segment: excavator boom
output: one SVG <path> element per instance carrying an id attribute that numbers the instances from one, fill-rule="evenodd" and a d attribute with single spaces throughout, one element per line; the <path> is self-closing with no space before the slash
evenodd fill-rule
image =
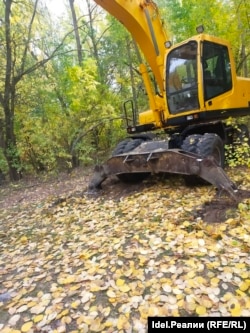
<path id="1" fill-rule="evenodd" d="M 162 93 L 164 88 L 163 85 L 164 80 L 163 75 L 164 58 L 166 49 L 165 46 L 165 42 L 168 41 L 168 37 L 164 28 L 164 24 L 160 18 L 157 6 L 152 0 L 95 0 L 95 2 L 121 22 L 131 34 L 143 53 L 154 75 L 161 93 Z"/>

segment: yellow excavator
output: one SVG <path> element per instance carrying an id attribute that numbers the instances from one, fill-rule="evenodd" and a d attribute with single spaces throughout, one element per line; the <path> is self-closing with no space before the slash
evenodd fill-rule
<path id="1" fill-rule="evenodd" d="M 108 160 L 103 165 L 97 166 L 89 185 L 91 189 L 101 187 L 102 182 L 111 175 L 115 175 L 124 182 L 141 181 L 150 174 L 165 173 L 183 174 L 186 180 L 201 179 L 213 185 L 219 190 L 225 190 L 234 200 L 237 196 L 237 187 L 228 177 L 224 171 L 225 152 L 224 147 L 228 144 L 234 144 L 235 140 L 244 137 L 249 138 L 249 132 L 246 125 L 242 125 L 236 129 L 232 126 L 227 124 L 226 120 L 231 117 L 240 117 L 250 115 L 250 79 L 237 76 L 231 47 L 227 41 L 210 35 L 204 34 L 200 26 L 196 35 L 176 45 L 172 45 L 166 31 L 157 6 L 152 0 L 95 0 L 96 3 L 121 22 L 130 33 L 144 55 L 145 61 L 140 64 L 139 68 L 145 87 L 149 102 L 149 109 L 140 113 L 137 119 L 133 101 L 129 100 L 124 103 L 124 111 L 126 116 L 128 137 L 119 143 Z M 160 129 L 164 133 L 164 137 L 156 135 Z"/>

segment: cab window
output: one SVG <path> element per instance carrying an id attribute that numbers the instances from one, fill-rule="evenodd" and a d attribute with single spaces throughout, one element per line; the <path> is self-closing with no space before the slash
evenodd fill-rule
<path id="1" fill-rule="evenodd" d="M 225 46 L 209 42 L 203 42 L 203 57 L 202 61 L 203 67 L 204 94 L 205 101 L 210 99 L 226 92 L 232 88 L 232 82 L 231 69 L 229 55 L 227 47 Z"/>
<path id="2" fill-rule="evenodd" d="M 192 41 L 175 49 L 169 53 L 168 58 L 166 76 L 166 88 L 168 105 L 170 113 L 175 114 L 199 108 L 198 97 L 197 72 L 197 43 L 194 41 Z"/>

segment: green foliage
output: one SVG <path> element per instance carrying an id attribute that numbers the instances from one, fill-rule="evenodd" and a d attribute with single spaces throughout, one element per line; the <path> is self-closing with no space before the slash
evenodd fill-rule
<path id="1" fill-rule="evenodd" d="M 11 167 L 15 168 L 18 172 L 22 172 L 21 171 L 23 167 L 19 157 L 19 150 L 17 146 L 12 144 L 13 143 L 9 143 L 8 147 L 7 148 L 5 154 L 5 158 L 7 155 L 8 161 L 11 161 Z"/>
<path id="2" fill-rule="evenodd" d="M 54 142 L 52 137 L 48 135 L 47 126 L 43 126 L 42 121 L 38 118 L 36 119 L 32 119 L 32 124 L 28 121 L 24 121 L 23 124 L 24 126 L 21 139 L 19 142 L 19 146 L 21 158 L 23 162 L 25 171 L 29 172 L 36 171 L 34 172 L 48 171 L 53 171 L 56 167 L 56 160 L 55 153 L 57 150 L 57 146 L 56 142 Z"/>
<path id="3" fill-rule="evenodd" d="M 233 137 L 232 144 L 226 145 L 225 148 L 225 155 L 227 164 L 231 167 L 242 166 L 246 166 L 250 167 L 250 141 L 248 127 L 247 129 L 246 125 L 237 124 L 235 120 L 230 118 L 227 122 L 233 126 Z"/>
<path id="4" fill-rule="evenodd" d="M 10 147 L 7 153 L 13 157 L 13 162 L 18 170 L 23 169 L 29 172 L 51 171 L 60 168 L 69 168 L 82 164 L 89 164 L 106 158 L 108 153 L 126 135 L 123 120 L 122 101 L 132 98 L 136 90 L 139 110 L 146 110 L 149 98 L 141 90 L 142 81 L 137 69 L 139 62 L 130 36 L 121 23 L 101 10 L 93 1 L 86 1 L 86 6 L 77 8 L 84 60 L 81 66 L 76 66 L 77 56 L 70 15 L 59 22 L 54 17 L 50 18 L 41 2 L 37 10 L 38 15 L 31 24 L 32 13 L 34 2 L 30 0 L 23 0 L 14 3 L 11 11 L 13 64 L 13 73 L 19 81 L 16 85 L 16 94 L 12 102 L 14 106 L 15 132 L 17 147 Z M 246 15 L 249 11 L 249 3 L 245 1 L 231 0 L 227 1 L 217 0 L 200 1 L 194 0 L 168 0 L 155 0 L 164 16 L 167 29 L 171 31 L 174 41 L 179 41 L 189 37 L 196 33 L 195 29 L 198 24 L 204 24 L 206 32 L 229 39 L 233 46 L 239 71 L 241 72 L 248 60 L 249 46 L 249 23 Z M 248 148 L 244 142 L 227 150 L 227 157 L 230 165 L 242 163 L 249 164 Z M 5 53 L 4 43 L 0 52 L 3 60 L 0 69 L 1 78 L 5 76 Z M 8 168 L 2 149 L 0 152 L 0 169 L 6 172 Z M 51 55 L 56 48 L 59 52 L 46 63 L 39 67 L 35 65 Z M 0 37 L 4 40 L 4 23 L 0 27 Z M 0 12 L 4 18 L 4 2 L 0 6 Z M 4 91 L 4 79 L 0 83 L 0 93 Z M 0 118 L 4 119 L 4 109 L 0 107 Z M 131 67 L 133 72 L 133 91 L 132 88 Z"/>
<path id="5" fill-rule="evenodd" d="M 226 145 L 225 148 L 226 158 L 227 164 L 231 167 L 242 166 L 244 165 L 250 167 L 250 148 L 249 143 L 247 138 L 246 138 L 242 141 L 239 140 L 232 145 Z"/>
<path id="6" fill-rule="evenodd" d="M 240 73 L 240 69 L 246 64 L 250 67 L 249 58 L 249 41 L 250 37 L 249 32 L 249 23 L 248 14 L 250 9 L 250 5 L 249 1 L 228 0 L 229 1 L 215 0 L 209 0 L 205 1 L 199 0 L 169 0 L 166 7 L 166 2 L 163 0 L 156 0 L 159 6 L 166 23 L 167 28 L 171 33 L 173 42 L 180 42 L 196 34 L 196 27 L 202 24 L 205 29 L 205 33 L 217 36 L 225 39 L 231 42 L 235 56 L 237 66 L 241 67 L 238 70 L 239 74 L 247 75 L 247 71 Z"/>
<path id="7" fill-rule="evenodd" d="M 97 159 L 114 144 L 115 138 L 121 131 L 121 117 L 115 106 L 119 104 L 119 100 L 110 92 L 96 80 L 97 74 L 97 68 L 93 59 L 86 59 L 82 66 L 69 66 L 66 60 L 66 65 L 64 69 L 48 66 L 47 70 L 48 72 L 46 82 L 35 91 L 33 99 L 42 101 L 39 106 L 30 104 L 30 109 L 24 118 L 24 112 L 18 112 L 17 126 L 23 129 L 19 132 L 19 144 L 22 160 L 26 167 L 27 171 L 35 170 L 37 172 L 45 170 L 50 171 L 60 168 L 67 169 L 77 166 L 81 163 L 88 164 Z M 56 81 L 52 80 L 56 77 Z"/>
<path id="8" fill-rule="evenodd" d="M 232 151 L 234 152 L 227 152 L 227 160 L 229 167 L 234 167 L 241 166 L 245 165 L 249 167 L 250 166 L 250 162 L 248 157 L 247 161 L 244 156 L 247 153 L 249 156 L 249 146 L 245 146 L 238 147 Z"/>
<path id="9" fill-rule="evenodd" d="M 8 171 L 8 165 L 3 152 L 3 149 L 0 149 L 0 173 L 3 172 L 1 173 L 6 174 Z"/>

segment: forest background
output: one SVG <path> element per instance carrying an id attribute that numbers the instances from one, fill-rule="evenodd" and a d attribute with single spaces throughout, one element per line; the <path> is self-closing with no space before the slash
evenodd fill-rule
<path id="1" fill-rule="evenodd" d="M 11 181 L 19 180 L 25 174 L 51 173 L 74 169 L 79 166 L 95 164 L 102 160 L 126 134 L 122 106 L 123 101 L 136 95 L 139 109 L 145 109 L 147 105 L 147 97 L 144 92 L 141 78 L 137 70 L 138 60 L 132 39 L 120 23 L 105 12 L 91 0 L 64 0 L 65 12 L 56 14 L 49 11 L 46 0 L 5 0 L 0 3 L 0 123 L 0 176 Z M 245 0 L 209 0 L 205 1 L 189 0 L 156 0 L 173 42 L 177 42 L 196 34 L 196 26 L 203 24 L 207 33 L 229 40 L 232 45 L 238 75 L 247 77 L 250 73 L 250 2 Z"/>

